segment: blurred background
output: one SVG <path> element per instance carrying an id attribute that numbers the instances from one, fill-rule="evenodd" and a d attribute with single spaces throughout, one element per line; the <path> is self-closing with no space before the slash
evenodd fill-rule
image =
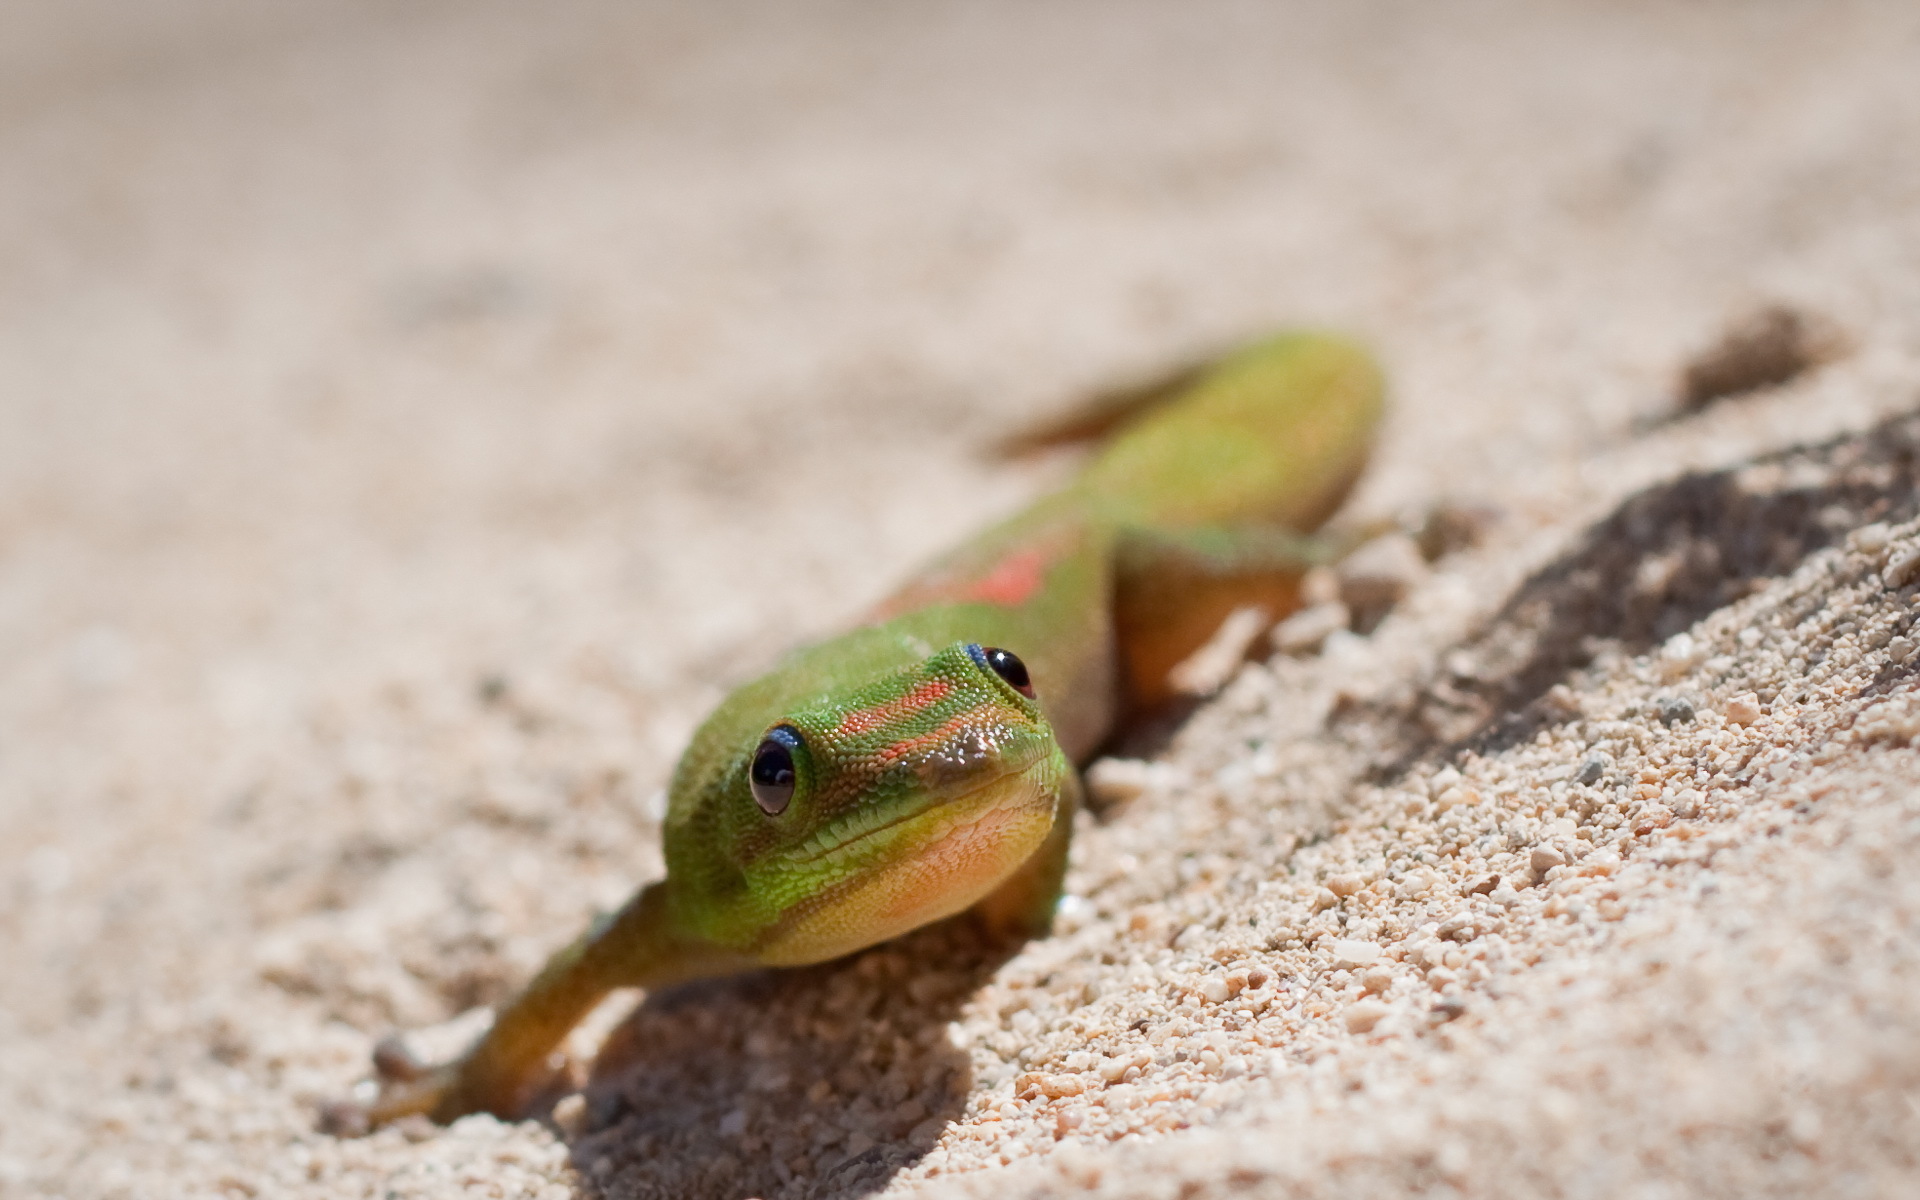
<path id="1" fill-rule="evenodd" d="M 1901 3 L 710 3 L 12 0 L 0 42 L 0 1150 L 22 1180 L 86 1137 L 69 1116 L 183 1053 L 179 1030 L 223 1021 L 256 1037 L 435 1020 L 496 993 L 599 903 L 617 900 L 653 862 L 657 791 L 685 733 L 727 683 L 787 644 L 835 627 L 917 561 L 1046 487 L 1063 463 L 995 463 L 981 451 L 998 435 L 1086 392 L 1280 325 L 1320 325 L 1370 341 L 1396 381 L 1396 411 L 1374 471 L 1356 502 L 1366 513 L 1496 490 L 1521 536 L 1571 513 L 1613 482 L 1585 474 L 1672 404 L 1687 358 L 1752 307 L 1788 301 L 1844 329 L 1855 350 L 1825 400 L 1768 410 L 1752 426 L 1702 426 L 1715 454 L 1815 435 L 1908 402 L 1920 349 L 1920 9 Z M 347 1078 L 364 1041 L 311 1032 L 306 1084 L 281 1080 L 249 1101 L 304 1129 L 301 1091 Z M 160 1149 L 141 1170 L 185 1170 Z"/>

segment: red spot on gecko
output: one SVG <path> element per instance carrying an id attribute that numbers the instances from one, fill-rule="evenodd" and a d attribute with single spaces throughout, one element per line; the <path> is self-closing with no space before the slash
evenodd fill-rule
<path id="1" fill-rule="evenodd" d="M 952 690 L 951 684 L 944 680 L 935 679 L 922 683 L 903 695 L 869 708 L 856 710 L 843 715 L 836 730 L 844 734 L 861 734 L 875 731 L 903 716 L 921 711 L 945 698 Z"/>
<path id="2" fill-rule="evenodd" d="M 1048 571 L 1074 546 L 1074 530 L 1066 529 L 1050 532 L 999 558 L 986 568 L 941 568 L 921 577 L 890 597 L 869 614 L 868 620 L 877 623 L 930 606 L 944 604 L 984 603 L 1002 607 L 1015 607 L 1030 601 L 1044 586 Z"/>
<path id="3" fill-rule="evenodd" d="M 1008 556 L 984 576 L 961 587 L 958 598 L 964 601 L 975 601 L 1010 607 L 1023 603 L 1038 591 L 1042 584 L 1050 555 L 1042 548 L 1034 547 Z"/>

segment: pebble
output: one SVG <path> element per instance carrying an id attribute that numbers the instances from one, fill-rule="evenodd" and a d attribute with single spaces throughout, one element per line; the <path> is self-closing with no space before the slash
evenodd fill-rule
<path id="1" fill-rule="evenodd" d="M 1137 759 L 1119 758 L 1102 758 L 1093 763 L 1085 772 L 1084 779 L 1091 799 L 1097 804 L 1109 806 L 1123 804 L 1138 797 L 1146 790 L 1152 778 L 1151 764 Z"/>
<path id="2" fill-rule="evenodd" d="M 1386 1005 L 1373 1001 L 1362 1000 L 1349 1006 L 1344 1013 L 1344 1022 L 1349 1032 L 1359 1034 L 1371 1031 L 1389 1014 L 1390 1010 Z"/>
<path id="3" fill-rule="evenodd" d="M 1884 523 L 1875 523 L 1856 529 L 1847 539 L 1852 548 L 1864 554 L 1878 556 L 1890 542 L 1891 538 L 1889 527 Z"/>
<path id="4" fill-rule="evenodd" d="M 1656 701 L 1656 714 L 1662 723 L 1669 726 L 1691 722 L 1695 719 L 1695 709 L 1689 701 L 1680 697 L 1663 697 Z"/>
<path id="5" fill-rule="evenodd" d="M 1300 605 L 1305 609 L 1339 600 L 1340 586 L 1338 573 L 1329 566 L 1317 566 L 1312 568 L 1302 577 L 1299 594 Z"/>
<path id="6" fill-rule="evenodd" d="M 1393 974 L 1390 968 L 1383 965 L 1377 965 L 1367 969 L 1361 976 L 1361 981 L 1364 991 L 1369 994 L 1380 994 L 1390 989 L 1393 981 Z"/>
<path id="7" fill-rule="evenodd" d="M 1351 617 L 1350 611 L 1344 603 L 1335 600 L 1302 609 L 1276 625 L 1268 636 L 1274 652 L 1295 655 L 1318 651 L 1332 634 L 1348 629 Z"/>
<path id="8" fill-rule="evenodd" d="M 1612 766 L 1611 762 L 1605 755 L 1593 755 L 1584 760 L 1574 776 L 1574 782 L 1589 786 L 1598 783 Z"/>
<path id="9" fill-rule="evenodd" d="M 1353 970 L 1371 965 L 1380 957 L 1381 949 L 1376 943 L 1357 940 L 1341 940 L 1333 943 L 1331 948 L 1332 964 L 1335 969 Z"/>
<path id="10" fill-rule="evenodd" d="M 1882 573 L 1882 580 L 1888 588 L 1896 589 L 1905 587 L 1920 575 L 1920 544 L 1894 551 Z"/>
<path id="11" fill-rule="evenodd" d="M 1326 888 L 1338 897 L 1346 898 L 1359 892 L 1364 885 L 1364 880 L 1357 874 L 1346 873 L 1333 876 L 1326 880 Z"/>
<path id="12" fill-rule="evenodd" d="M 1741 726 L 1749 726 L 1758 721 L 1764 712 L 1755 694 L 1749 692 L 1736 697 L 1728 702 L 1723 715 L 1728 723 Z"/>
<path id="13" fill-rule="evenodd" d="M 1362 545 L 1337 566 L 1342 598 L 1350 608 L 1365 611 L 1379 611 L 1395 604 L 1427 574 L 1426 562 L 1416 542 L 1405 534 L 1395 533 L 1376 538 Z"/>
<path id="14" fill-rule="evenodd" d="M 1688 673 L 1698 664 L 1702 657 L 1702 649 L 1689 633 L 1682 632 L 1674 635 L 1662 647 L 1658 656 L 1658 666 L 1663 679 L 1670 682 Z"/>
<path id="15" fill-rule="evenodd" d="M 1083 1095 L 1086 1090 L 1086 1081 L 1078 1075 L 1053 1075 L 1037 1073 L 1030 1073 L 1020 1076 L 1015 1085 L 1016 1095 L 1025 1098 L 1042 1097 L 1053 1099 Z"/>

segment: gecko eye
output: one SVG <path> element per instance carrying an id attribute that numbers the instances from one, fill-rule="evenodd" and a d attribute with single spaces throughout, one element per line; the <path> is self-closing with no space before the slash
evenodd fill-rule
<path id="1" fill-rule="evenodd" d="M 1027 667 L 1021 659 L 1007 650 L 991 647 L 981 647 L 980 653 L 985 665 L 1021 694 L 1030 699 L 1035 697 Z"/>
<path id="2" fill-rule="evenodd" d="M 755 751 L 749 770 L 750 789 L 757 804 L 767 816 L 776 816 L 785 810 L 794 795 L 797 777 L 792 751 L 803 744 L 799 732 L 790 726 L 778 725 L 769 730 Z"/>

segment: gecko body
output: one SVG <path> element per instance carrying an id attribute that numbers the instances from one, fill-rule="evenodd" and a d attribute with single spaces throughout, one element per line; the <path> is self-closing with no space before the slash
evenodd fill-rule
<path id="1" fill-rule="evenodd" d="M 799 650 L 726 698 L 695 732 L 672 777 L 663 838 L 667 873 L 555 956 L 462 1057 L 410 1079 L 392 1079 L 367 1114 L 376 1123 L 418 1111 L 444 1122 L 477 1110 L 517 1116 L 544 1079 L 548 1057 L 574 1025 L 612 988 L 656 988 L 707 976 L 827 961 L 965 910 L 1012 934 L 1043 933 L 1060 890 L 1079 787 L 1077 773 L 1128 708 L 1148 709 L 1168 698 L 1167 674 L 1239 606 L 1257 603 L 1276 616 L 1297 606 L 1300 578 L 1318 552 L 1306 538 L 1337 506 L 1362 468 L 1382 406 L 1381 376 L 1365 352 L 1339 337 L 1295 332 L 1252 344 L 1128 410 L 1107 443 L 1067 487 L 933 562 L 851 632 Z"/>

